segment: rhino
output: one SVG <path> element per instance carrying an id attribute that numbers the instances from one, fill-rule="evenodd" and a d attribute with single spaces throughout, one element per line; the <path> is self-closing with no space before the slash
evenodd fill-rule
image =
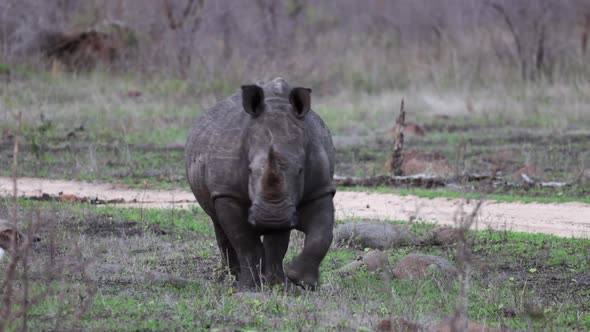
<path id="1" fill-rule="evenodd" d="M 241 86 L 241 90 L 206 111 L 193 123 L 185 146 L 186 174 L 191 189 L 200 205 L 212 220 L 223 266 L 236 278 L 239 290 L 259 289 L 262 284 L 286 284 L 290 281 L 299 286 L 313 290 L 319 284 L 319 266 L 328 251 L 333 239 L 334 211 L 333 197 L 335 193 L 333 182 L 335 152 L 330 132 L 326 125 L 311 108 L 311 89 L 300 87 L 291 88 L 284 79 L 278 77 L 267 82 Z M 283 260 L 289 245 L 290 234 L 293 229 L 304 232 L 305 239 L 302 251 L 289 265 L 283 268 Z"/>

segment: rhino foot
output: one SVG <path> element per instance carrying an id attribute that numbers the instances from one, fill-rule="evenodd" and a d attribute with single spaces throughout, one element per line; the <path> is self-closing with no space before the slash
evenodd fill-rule
<path id="1" fill-rule="evenodd" d="M 286 267 L 286 272 L 287 278 L 297 285 L 307 290 L 315 291 L 319 284 L 319 268 L 310 267 L 310 266 L 297 260 Z"/>

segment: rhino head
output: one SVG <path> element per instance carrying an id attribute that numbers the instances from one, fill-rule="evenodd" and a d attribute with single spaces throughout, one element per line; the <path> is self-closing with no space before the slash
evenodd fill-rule
<path id="1" fill-rule="evenodd" d="M 298 87 L 291 89 L 288 94 L 288 98 L 274 97 L 265 99 L 264 90 L 258 85 L 242 86 L 242 102 L 244 110 L 250 115 L 250 124 L 247 131 L 245 144 L 248 163 L 248 188 L 251 205 L 249 212 L 248 221 L 251 225 L 267 228 L 294 228 L 297 223 L 297 216 L 296 209 L 303 194 L 305 171 L 306 151 L 305 147 L 307 143 L 304 128 L 304 118 L 310 110 L 310 89 Z"/>

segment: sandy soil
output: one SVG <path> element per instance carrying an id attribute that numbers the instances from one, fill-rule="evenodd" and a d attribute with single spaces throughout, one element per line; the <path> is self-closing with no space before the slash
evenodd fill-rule
<path id="1" fill-rule="evenodd" d="M 484 201 L 477 215 L 475 227 L 479 229 L 493 228 L 499 230 L 509 230 L 529 232 L 537 232 L 569 237 L 590 238 L 590 205 L 582 203 L 545 204 L 539 203 L 502 203 L 494 201 Z M 337 193 L 335 197 L 336 214 L 338 219 L 349 218 L 404 220 L 434 222 L 442 225 L 454 225 L 461 215 L 472 212 L 478 202 L 458 199 L 437 198 L 433 199 L 387 194 L 343 191 Z M 159 208 L 188 208 L 197 204 L 191 192 L 176 190 L 152 190 L 130 189 L 119 185 L 44 179 L 40 178 L 19 178 L 18 183 L 18 196 L 39 196 L 44 193 L 56 196 L 60 193 L 82 197 L 98 198 L 106 201 L 123 199 L 124 203 L 113 203 L 113 205 L 132 207 Z M 0 197 L 12 196 L 13 187 L 11 178 L 0 177 Z"/>

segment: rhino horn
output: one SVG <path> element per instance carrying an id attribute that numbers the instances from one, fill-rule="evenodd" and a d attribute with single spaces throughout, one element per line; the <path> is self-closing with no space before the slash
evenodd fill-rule
<path id="1" fill-rule="evenodd" d="M 283 196 L 284 179 L 280 171 L 281 165 L 283 161 L 282 158 L 274 148 L 272 145 L 269 149 L 267 166 L 264 173 L 263 178 L 263 184 L 262 188 L 263 198 L 268 201 L 280 200 Z"/>

